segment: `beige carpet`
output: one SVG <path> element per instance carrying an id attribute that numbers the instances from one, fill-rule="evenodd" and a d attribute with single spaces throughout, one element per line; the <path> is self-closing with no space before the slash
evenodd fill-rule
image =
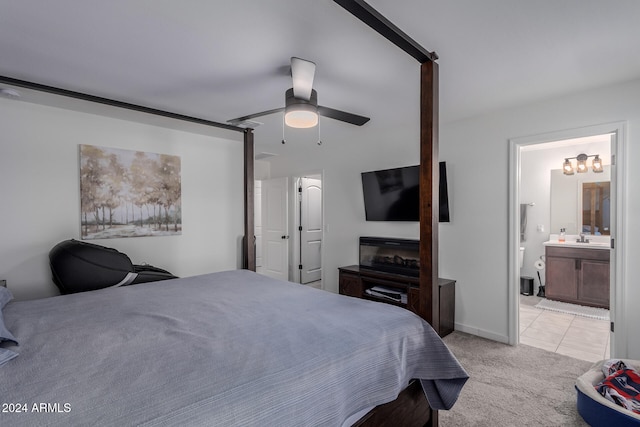
<path id="1" fill-rule="evenodd" d="M 574 386 L 576 378 L 589 369 L 592 363 L 553 353 L 525 345 L 511 346 L 455 331 L 443 339 L 469 374 L 470 378 L 465 385 L 457 402 L 450 411 L 440 411 L 440 423 L 441 427 L 477 426 L 588 426 L 577 412 L 576 405 L 576 393 Z"/>

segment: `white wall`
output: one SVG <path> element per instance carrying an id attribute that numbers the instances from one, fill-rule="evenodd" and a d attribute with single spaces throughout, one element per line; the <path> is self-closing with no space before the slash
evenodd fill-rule
<path id="1" fill-rule="evenodd" d="M 359 133 L 363 132 L 361 128 L 342 124 L 343 132 L 340 140 L 334 140 L 324 136 L 324 145 L 287 143 L 288 149 L 278 156 L 270 158 L 272 177 L 287 176 L 291 177 L 302 176 L 312 171 L 322 171 L 325 234 L 323 246 L 323 288 L 329 291 L 338 292 L 338 267 L 358 263 L 358 237 L 363 236 L 382 236 L 408 238 L 419 238 L 419 224 L 415 222 L 399 223 L 377 222 L 366 222 L 360 173 L 364 171 L 419 164 L 419 148 L 416 142 L 413 146 L 403 146 L 401 150 L 392 144 L 378 144 L 367 138 L 363 142 Z M 381 140 L 393 140 L 387 135 L 380 135 Z M 363 144 L 368 148 L 363 151 Z"/>
<path id="2" fill-rule="evenodd" d="M 627 121 L 627 157 L 619 160 L 633 165 L 639 158 L 637 130 L 640 126 L 640 105 L 635 101 L 640 94 L 640 81 L 593 90 L 517 108 L 443 126 L 441 152 L 460 159 L 468 182 L 452 197 L 463 206 L 457 209 L 472 213 L 474 205 L 484 213 L 474 222 L 470 214 L 449 234 L 441 235 L 441 270 L 454 271 L 459 282 L 456 320 L 463 329 L 476 330 L 480 335 L 507 337 L 507 290 L 510 285 L 507 274 L 508 204 L 508 139 L 619 121 Z M 623 202 L 627 221 L 625 225 L 624 246 L 618 245 L 626 262 L 626 278 L 621 278 L 628 306 L 627 319 L 629 326 L 638 322 L 637 310 L 631 310 L 634 303 L 640 301 L 640 293 L 629 279 L 638 274 L 638 266 L 633 261 L 633 254 L 638 253 L 640 232 L 640 195 L 627 187 Z M 628 357 L 640 357 L 640 342 L 628 339 Z M 639 182 L 638 169 L 628 168 L 628 183 Z M 477 158 L 478 164 L 494 165 L 484 173 L 470 159 Z M 459 252 L 460 242 L 467 242 L 474 252 Z M 478 194 L 491 194 L 490 198 L 478 199 Z M 482 173 L 486 176 L 484 180 L 472 179 Z M 456 264 L 466 266 L 462 270 Z"/>
<path id="3" fill-rule="evenodd" d="M 20 101 L 0 99 L 0 192 L 2 203 L 0 210 L 0 278 L 7 280 L 9 288 L 17 299 L 23 299 L 50 296 L 58 293 L 52 281 L 48 263 L 48 251 L 61 240 L 80 237 L 79 176 L 79 143 L 181 156 L 183 235 L 175 236 L 91 240 L 92 243 L 115 248 L 127 254 L 135 264 L 146 262 L 167 269 L 180 277 L 241 267 L 240 240 L 243 234 L 243 153 L 242 134 L 238 133 L 237 141 L 230 139 L 226 130 L 223 138 L 123 120 Z"/>
<path id="4" fill-rule="evenodd" d="M 509 139 L 605 123 L 627 121 L 626 159 L 621 159 L 631 166 L 640 163 L 640 142 L 637 137 L 640 126 L 640 80 L 633 82 L 579 93 L 452 123 L 442 123 L 440 130 L 440 159 L 447 162 L 452 223 L 440 225 L 439 275 L 456 280 L 456 328 L 504 342 L 508 342 L 508 287 L 513 285 L 508 278 Z M 328 228 L 325 238 L 326 289 L 337 290 L 337 267 L 357 263 L 357 238 L 361 235 L 377 235 L 415 238 L 418 234 L 418 224 L 398 224 L 368 223 L 364 221 L 360 171 L 418 163 L 418 119 L 411 118 L 404 127 L 390 128 L 374 136 L 364 130 L 346 128 L 343 141 L 322 144 L 322 150 L 313 149 L 313 154 L 292 148 L 288 156 L 283 155 L 272 160 L 271 176 L 282 176 L 306 170 L 324 170 L 325 211 Z M 633 259 L 640 251 L 640 193 L 633 191 L 633 183 L 640 182 L 640 169 L 627 166 L 629 184 L 623 201 L 626 220 L 623 246 L 626 269 L 622 278 L 629 326 L 640 323 L 640 312 L 630 309 L 640 301 L 640 286 L 635 285 L 635 277 L 640 277 L 640 265 Z M 627 357 L 640 358 L 640 340 L 627 338 Z"/>
<path id="5" fill-rule="evenodd" d="M 262 160 L 255 160 L 254 165 L 254 180 L 264 180 L 270 178 L 270 163 L 266 161 Z"/>

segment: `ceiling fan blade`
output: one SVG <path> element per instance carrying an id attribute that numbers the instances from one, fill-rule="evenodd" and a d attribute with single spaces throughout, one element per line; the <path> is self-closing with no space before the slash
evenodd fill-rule
<path id="1" fill-rule="evenodd" d="M 322 106 L 318 106 L 318 113 L 322 116 L 349 123 L 354 125 L 361 126 L 368 122 L 370 118 L 334 109 L 327 107 Z"/>
<path id="2" fill-rule="evenodd" d="M 259 117 L 280 112 L 284 111 L 284 107 L 280 108 L 278 108 L 261 112 L 248 115 L 229 120 L 226 122 L 234 125 L 238 125 L 239 123 Z"/>
<path id="3" fill-rule="evenodd" d="M 316 64 L 310 61 L 295 57 L 291 57 L 291 71 L 293 83 L 294 96 L 300 99 L 309 100 L 311 96 L 311 92 L 316 68 Z"/>

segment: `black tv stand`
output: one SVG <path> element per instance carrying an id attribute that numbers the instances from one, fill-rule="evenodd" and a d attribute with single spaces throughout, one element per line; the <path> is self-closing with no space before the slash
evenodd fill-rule
<path id="1" fill-rule="evenodd" d="M 361 267 L 357 265 L 339 267 L 339 293 L 344 295 L 377 301 L 395 305 L 405 308 L 419 315 L 419 277 L 386 272 Z M 455 315 L 455 280 L 438 278 L 439 294 L 439 316 L 440 324 L 438 334 L 443 337 L 454 331 Z M 386 298 L 382 298 L 367 294 L 366 290 L 376 286 L 382 286 L 396 289 L 407 295 L 407 304 Z"/>

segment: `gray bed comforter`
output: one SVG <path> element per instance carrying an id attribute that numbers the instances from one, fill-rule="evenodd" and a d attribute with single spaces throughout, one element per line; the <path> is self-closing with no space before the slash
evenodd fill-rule
<path id="1" fill-rule="evenodd" d="M 0 426 L 85 425 L 321 426 L 339 426 L 354 412 L 393 400 L 412 378 L 420 378 L 432 407 L 439 409 L 452 406 L 468 376 L 430 326 L 412 313 L 398 307 L 338 295 L 262 276 L 245 270 L 239 270 L 28 301 L 10 302 L 4 309 L 5 324 L 19 342 L 19 346 L 1 344 L 20 354 L 0 368 Z"/>

